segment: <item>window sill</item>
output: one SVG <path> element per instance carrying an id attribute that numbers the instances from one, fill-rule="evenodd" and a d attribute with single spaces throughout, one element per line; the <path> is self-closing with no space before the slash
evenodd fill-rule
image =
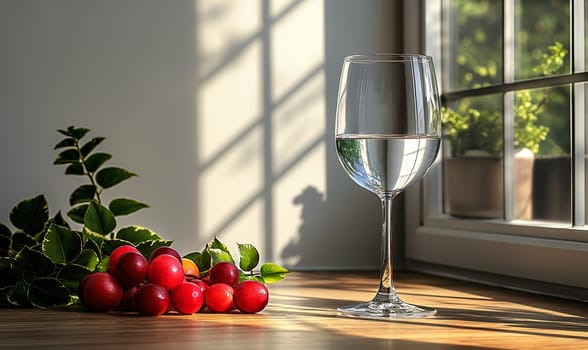
<path id="1" fill-rule="evenodd" d="M 538 293 L 556 295 L 574 299 L 588 300 L 588 281 L 585 270 L 588 259 L 588 243 L 584 242 L 557 240 L 508 234 L 481 232 L 425 226 L 421 226 L 407 235 L 407 266 L 413 269 L 472 280 L 485 283 L 530 291 Z"/>

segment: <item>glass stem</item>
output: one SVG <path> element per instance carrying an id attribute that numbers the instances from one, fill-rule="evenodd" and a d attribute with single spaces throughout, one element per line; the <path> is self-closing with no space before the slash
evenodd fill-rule
<path id="1" fill-rule="evenodd" d="M 382 215 L 383 225 L 382 232 L 381 253 L 380 284 L 378 292 L 374 301 L 392 301 L 398 298 L 394 287 L 393 278 L 392 249 L 391 243 L 392 227 L 392 209 L 393 201 L 397 194 L 396 192 L 394 193 L 387 193 L 381 196 L 383 214 Z"/>

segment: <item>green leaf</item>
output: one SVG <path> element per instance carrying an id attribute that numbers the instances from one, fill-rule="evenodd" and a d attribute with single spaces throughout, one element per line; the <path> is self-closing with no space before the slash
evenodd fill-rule
<path id="1" fill-rule="evenodd" d="M 215 236 L 213 240 L 207 244 L 201 255 L 201 262 L 203 266 L 204 270 L 208 270 L 211 266 L 221 261 L 227 261 L 233 263 L 235 262 L 227 246 L 223 243 Z"/>
<path id="2" fill-rule="evenodd" d="M 28 285 L 27 281 L 21 280 L 14 285 L 8 293 L 7 298 L 10 303 L 15 306 L 22 307 L 27 307 L 32 306 L 28 299 L 27 295 Z"/>
<path id="3" fill-rule="evenodd" d="M 10 220 L 15 227 L 22 230 L 30 235 L 34 235 L 44 230 L 45 224 L 49 217 L 49 213 L 48 204 L 44 196 L 42 194 L 30 199 L 24 200 L 17 204 L 10 212 Z"/>
<path id="4" fill-rule="evenodd" d="M 227 246 L 223 243 L 215 236 L 212 241 L 208 243 L 208 247 L 210 248 L 219 249 L 224 251 L 230 254 L 230 251 Z"/>
<path id="5" fill-rule="evenodd" d="M 66 164 L 75 163 L 79 161 L 79 152 L 75 149 L 69 148 L 59 153 L 53 164 L 55 165 Z"/>
<path id="6" fill-rule="evenodd" d="M 99 263 L 99 258 L 97 254 L 94 250 L 90 249 L 83 249 L 78 257 L 71 262 L 71 264 L 83 267 L 90 271 L 93 271 Z"/>
<path id="7" fill-rule="evenodd" d="M 220 262 L 229 262 L 234 263 L 234 261 L 231 255 L 227 252 L 223 250 L 216 248 L 211 248 L 208 250 L 212 259 L 212 264 L 214 265 Z"/>
<path id="8" fill-rule="evenodd" d="M 81 153 L 84 158 L 94 150 L 94 148 L 100 144 L 101 142 L 105 140 L 105 137 L 94 137 L 89 141 L 81 147 L 80 151 Z"/>
<path id="9" fill-rule="evenodd" d="M 121 239 L 132 243 L 136 245 L 143 242 L 153 240 L 158 240 L 162 239 L 158 234 L 151 230 L 147 228 L 139 226 L 128 226 L 120 229 L 116 235 L 116 239 Z"/>
<path id="10" fill-rule="evenodd" d="M 11 265 L 14 260 L 14 258 L 10 257 L 0 257 L 0 269 L 10 268 Z"/>
<path id="11" fill-rule="evenodd" d="M 136 248 L 140 251 L 142 255 L 148 259 L 152 252 L 157 248 L 163 246 L 170 246 L 174 242 L 170 240 L 164 240 L 160 239 L 162 240 L 152 240 L 143 242 L 137 245 Z"/>
<path id="12" fill-rule="evenodd" d="M 12 241 L 11 236 L 13 235 L 12 234 L 9 228 L 5 225 L 1 223 L 0 224 L 0 257 L 3 257 L 8 256 L 8 252 L 9 252 Z"/>
<path id="13" fill-rule="evenodd" d="M 10 247 L 12 243 L 11 237 L 1 236 L 0 237 L 0 257 L 6 257 L 9 255 Z"/>
<path id="14" fill-rule="evenodd" d="M 108 272 L 109 266 L 109 256 L 105 256 L 100 262 L 97 266 L 94 271 L 97 272 Z"/>
<path id="15" fill-rule="evenodd" d="M 264 263 L 261 267 L 261 276 L 267 284 L 275 283 L 283 279 L 289 271 L 283 267 L 273 263 Z"/>
<path id="16" fill-rule="evenodd" d="M 72 135 L 74 138 L 80 140 L 91 130 L 86 128 L 81 127 L 79 128 L 73 128 L 72 133 Z"/>
<path id="17" fill-rule="evenodd" d="M 76 163 L 72 163 L 67 166 L 65 172 L 66 175 L 85 175 L 84 169 L 82 163 L 80 162 L 74 162 Z"/>
<path id="18" fill-rule="evenodd" d="M 136 174 L 127 170 L 117 167 L 108 167 L 99 171 L 96 175 L 96 181 L 101 187 L 106 189 L 110 188 L 131 177 L 136 176 Z"/>
<path id="19" fill-rule="evenodd" d="M 42 277 L 49 276 L 55 270 L 55 264 L 47 257 L 40 252 L 29 247 L 24 247 L 16 256 L 12 263 L 13 270 L 24 280 L 29 281 L 37 277 Z"/>
<path id="20" fill-rule="evenodd" d="M 42 245 L 42 252 L 54 262 L 60 264 L 64 264 L 69 263 L 80 255 L 82 248 L 82 238 L 78 233 L 67 228 L 52 224 L 44 238 Z"/>
<path id="21" fill-rule="evenodd" d="M 210 269 L 212 265 L 212 258 L 210 254 L 209 249 L 207 246 L 201 253 L 200 258 L 201 265 L 198 265 L 200 272 L 202 273 Z"/>
<path id="22" fill-rule="evenodd" d="M 102 250 L 99 245 L 95 240 L 91 239 L 87 239 L 84 243 L 83 246 L 83 250 L 90 250 L 94 251 L 98 259 L 102 258 Z M 103 236 L 100 236 L 102 239 L 103 240 Z"/>
<path id="23" fill-rule="evenodd" d="M 68 137 L 58 142 L 54 147 L 54 149 L 57 149 L 62 148 L 75 146 L 75 140 L 71 138 Z"/>
<path id="24" fill-rule="evenodd" d="M 121 198 L 117 198 L 112 200 L 109 205 L 109 208 L 115 216 L 127 215 L 137 211 L 141 209 L 150 207 L 147 204 L 136 201 L 132 199 Z"/>
<path id="25" fill-rule="evenodd" d="M 0 257 L 0 293 L 8 289 L 16 283 L 19 279 L 15 272 L 12 268 L 15 258 L 7 257 Z"/>
<path id="26" fill-rule="evenodd" d="M 88 243 L 86 242 L 92 240 L 98 247 L 102 246 L 105 239 L 103 235 L 96 233 L 92 231 L 87 227 L 83 227 L 82 235 L 82 239 L 84 243 Z"/>
<path id="27" fill-rule="evenodd" d="M 72 299 L 69 291 L 66 286 L 55 278 L 40 278 L 34 280 L 28 287 L 27 295 L 28 299 L 33 306 L 40 308 L 50 308 L 68 305 Z"/>
<path id="28" fill-rule="evenodd" d="M 7 226 L 2 223 L 0 223 L 0 237 L 6 237 L 10 238 L 12 234 L 10 230 Z"/>
<path id="29" fill-rule="evenodd" d="M 73 206 L 77 204 L 89 202 L 93 200 L 96 193 L 96 186 L 89 184 L 85 184 L 87 185 L 82 185 L 74 190 L 71 194 L 69 200 L 70 205 Z"/>
<path id="30" fill-rule="evenodd" d="M 61 211 L 58 211 L 54 216 L 53 218 L 52 218 L 48 221 L 46 226 L 47 228 L 53 223 L 60 226 L 68 228 L 70 228 L 69 224 L 66 222 L 61 213 Z"/>
<path id="31" fill-rule="evenodd" d="M 11 241 L 11 250 L 15 253 L 19 252 L 19 251 L 25 247 L 32 247 L 38 244 L 34 237 L 28 234 L 23 232 L 18 231 L 14 233 L 13 233 Z"/>
<path id="32" fill-rule="evenodd" d="M 98 169 L 107 161 L 113 156 L 107 153 L 95 153 L 91 155 L 85 160 L 85 165 L 88 172 L 93 173 Z"/>
<path id="33" fill-rule="evenodd" d="M 82 128 L 76 128 L 73 126 L 69 126 L 68 128 L 64 130 L 62 129 L 58 129 L 57 131 L 66 136 L 68 136 L 78 140 L 82 138 L 86 135 L 86 133 L 90 131 L 91 130 L 86 128 L 80 127 Z"/>
<path id="34" fill-rule="evenodd" d="M 84 219 L 87 209 L 89 205 L 87 204 L 83 204 L 72 208 L 68 211 L 66 215 L 71 218 L 74 222 L 81 224 L 82 224 L 84 223 Z"/>
<path id="35" fill-rule="evenodd" d="M 118 239 L 107 239 L 103 242 L 102 248 L 102 252 L 106 255 L 110 255 L 114 249 L 115 249 L 120 246 L 125 245 L 134 245 L 130 242 Z"/>
<path id="36" fill-rule="evenodd" d="M 187 254 L 183 257 L 193 261 L 198 267 L 200 271 L 202 264 L 201 260 L 202 256 L 200 252 L 193 252 L 188 254 Z M 208 267 L 207 268 L 208 270 Z"/>
<path id="37" fill-rule="evenodd" d="M 251 244 L 238 244 L 238 247 L 240 255 L 240 259 L 239 264 L 240 268 L 244 271 L 250 271 L 254 269 L 258 265 L 259 261 L 259 253 L 257 249 Z"/>
<path id="38" fill-rule="evenodd" d="M 264 284 L 266 283 L 264 279 L 259 275 L 253 275 L 247 274 L 240 272 L 239 282 L 241 282 L 247 280 L 254 280 Z"/>
<path id="39" fill-rule="evenodd" d="M 106 235 L 113 231 L 116 226 L 116 220 L 114 216 L 109 209 L 94 201 L 89 204 L 89 205 L 84 217 L 84 226 L 88 227 L 92 231 L 99 234 Z"/>
<path id="40" fill-rule="evenodd" d="M 92 272 L 84 267 L 77 265 L 67 265 L 61 269 L 57 275 L 58 280 L 62 283 L 68 288 L 71 293 L 77 293 L 78 287 L 79 289 L 79 284 L 83 277 Z"/>
<path id="41" fill-rule="evenodd" d="M 262 276 L 257 275 L 253 276 L 247 279 L 251 279 L 259 282 L 264 284 L 268 283 Z"/>

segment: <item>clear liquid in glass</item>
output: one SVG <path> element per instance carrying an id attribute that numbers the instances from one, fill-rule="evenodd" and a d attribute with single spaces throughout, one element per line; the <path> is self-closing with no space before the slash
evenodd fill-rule
<path id="1" fill-rule="evenodd" d="M 405 135 L 354 134 L 350 135 L 337 135 L 336 140 L 336 147 L 339 160 L 350 177 L 358 184 L 364 188 L 379 195 L 386 193 L 397 193 L 421 179 L 431 167 L 437 155 L 440 145 L 440 137 L 436 135 Z"/>

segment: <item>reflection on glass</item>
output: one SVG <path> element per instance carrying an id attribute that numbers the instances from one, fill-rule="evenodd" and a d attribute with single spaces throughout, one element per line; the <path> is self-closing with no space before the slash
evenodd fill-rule
<path id="1" fill-rule="evenodd" d="M 473 88 L 502 82 L 502 39 L 503 35 L 502 28 L 502 2 L 494 0 L 450 0 L 450 33 L 452 40 L 456 44 L 450 48 L 450 56 L 448 60 L 449 78 L 447 82 L 450 90 Z"/>
<path id="2" fill-rule="evenodd" d="M 502 93 L 473 98 L 465 98 L 453 103 L 443 110 L 442 117 L 444 129 L 444 157 L 443 161 L 444 195 L 444 212 L 453 216 L 475 218 L 503 218 L 504 212 L 504 194 L 502 150 L 503 146 L 503 138 Z"/>
<path id="3" fill-rule="evenodd" d="M 515 176 L 524 176 L 531 175 L 532 187 L 532 202 L 525 202 L 528 198 L 515 198 L 516 205 L 521 206 L 528 203 L 532 208 L 532 217 L 521 217 L 525 219 L 571 222 L 571 179 L 570 140 L 570 85 L 551 88 L 535 89 L 516 92 L 515 113 L 515 137 L 521 139 L 515 145 L 515 152 L 522 150 L 528 151 L 519 155 L 534 158 L 530 174 L 524 162 L 515 162 Z"/>
<path id="4" fill-rule="evenodd" d="M 570 133 L 570 87 L 566 86 L 519 91 L 515 95 L 514 120 L 514 171 L 512 175 L 514 192 L 513 218 L 528 220 L 569 221 L 571 216 Z M 453 216 L 477 218 L 504 218 L 504 194 L 502 150 L 503 146 L 503 126 L 502 107 L 502 94 L 462 99 L 443 109 L 444 140 L 444 212 Z"/>
<path id="5" fill-rule="evenodd" d="M 583 100 L 583 116 L 585 125 L 584 130 L 584 136 L 588 135 L 588 117 L 586 111 L 586 106 L 588 106 L 588 83 L 579 84 L 582 94 L 578 98 Z M 588 176 L 586 176 L 586 172 L 588 172 L 588 142 L 585 142 L 584 158 L 585 166 L 584 180 L 585 188 L 585 200 L 588 201 Z M 585 225 L 588 225 L 588 205 L 585 204 L 585 221 L 586 219 Z"/>
<path id="6" fill-rule="evenodd" d="M 568 73 L 570 72 L 570 16 L 570 0 L 518 0 L 515 9 L 516 17 L 515 28 L 517 28 L 515 35 L 516 54 L 515 79 L 522 79 Z"/>

